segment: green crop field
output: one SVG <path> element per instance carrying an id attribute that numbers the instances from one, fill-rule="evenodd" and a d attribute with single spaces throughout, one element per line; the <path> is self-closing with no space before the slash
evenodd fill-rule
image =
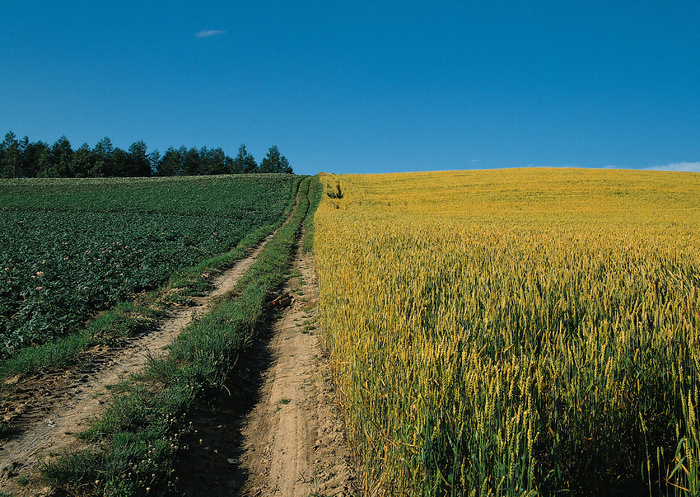
<path id="1" fill-rule="evenodd" d="M 0 180 L 0 343 L 0 360 L 10 357 L 18 350 L 63 336 L 82 326 L 89 317 L 140 291 L 154 288 L 166 281 L 174 273 L 234 247 L 248 233 L 273 224 L 282 216 L 294 192 L 297 177 L 281 174 L 206 177 L 102 179 L 67 180 L 58 179 Z"/>

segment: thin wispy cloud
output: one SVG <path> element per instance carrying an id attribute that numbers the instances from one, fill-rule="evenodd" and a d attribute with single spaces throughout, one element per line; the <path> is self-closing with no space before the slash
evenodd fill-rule
<path id="1" fill-rule="evenodd" d="M 222 35 L 226 33 L 226 31 L 222 30 L 203 30 L 196 33 L 195 34 L 196 37 L 201 38 L 216 36 Z"/>
<path id="2" fill-rule="evenodd" d="M 650 167 L 649 169 L 653 170 L 670 171 L 695 172 L 700 172 L 700 162 L 680 162 L 676 163 L 672 163 L 664 165 Z"/>

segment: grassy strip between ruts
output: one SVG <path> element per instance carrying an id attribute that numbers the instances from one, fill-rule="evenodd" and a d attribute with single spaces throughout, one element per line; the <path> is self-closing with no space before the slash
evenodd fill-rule
<path id="1" fill-rule="evenodd" d="M 302 249 L 304 253 L 310 253 L 313 251 L 314 231 L 314 215 L 307 215 L 304 221 L 303 228 L 305 234 L 303 241 Z M 324 189 L 323 185 L 317 175 L 309 187 L 309 197 L 310 205 L 309 212 L 313 214 L 318 206 L 322 197 Z"/>
<path id="2" fill-rule="evenodd" d="M 224 381 L 235 384 L 235 378 L 229 377 L 237 358 L 252 341 L 258 324 L 262 321 L 270 295 L 284 283 L 300 228 L 309 210 L 309 188 L 314 188 L 318 178 L 306 178 L 300 186 L 297 207 L 289 222 L 280 228 L 229 298 L 223 300 L 207 314 L 187 327 L 170 347 L 167 357 L 150 360 L 144 372 L 118 387 L 106 412 L 82 437 L 93 443 L 95 448 L 66 455 L 42 469 L 44 477 L 50 484 L 59 486 L 69 493 L 79 489 L 80 495 L 99 494 L 112 496 L 145 495 L 165 489 L 173 462 L 180 447 L 181 436 L 187 431 L 187 416 L 198 402 L 204 402 L 207 394 L 224 387 Z"/>
<path id="3" fill-rule="evenodd" d="M 161 289 L 139 295 L 133 302 L 122 302 L 109 311 L 92 321 L 81 331 L 52 342 L 22 350 L 14 357 L 0 364 L 0 390 L 12 388 L 5 380 L 12 377 L 20 377 L 66 367 L 72 364 L 89 360 L 88 356 L 84 355 L 85 350 L 95 345 L 118 345 L 126 338 L 152 329 L 156 326 L 158 318 L 163 316 L 175 304 L 187 303 L 190 296 L 200 295 L 211 288 L 210 278 L 230 267 L 243 258 L 272 231 L 279 227 L 292 211 L 295 204 L 295 197 L 291 196 L 284 214 L 276 224 L 261 227 L 245 236 L 233 250 L 208 259 L 189 269 L 176 274 Z M 301 176 L 297 180 L 297 186 L 302 180 Z"/>

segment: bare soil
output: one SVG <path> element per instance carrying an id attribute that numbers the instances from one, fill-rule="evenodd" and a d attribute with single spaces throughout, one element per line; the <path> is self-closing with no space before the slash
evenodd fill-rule
<path id="1" fill-rule="evenodd" d="M 315 329 L 317 293 L 316 275 L 313 257 L 299 253 L 295 259 L 292 275 L 279 301 L 282 308 L 270 323 L 261 340 L 252 347 L 249 355 L 240 361 L 238 378 L 244 378 L 242 383 L 228 385 L 217 400 L 198 414 L 187 442 L 189 446 L 179 457 L 174 478 L 179 495 L 190 497 L 201 496 L 282 496 L 287 497 L 330 496 L 346 497 L 360 495 L 356 485 L 355 473 L 334 394 L 331 368 L 323 349 L 319 332 Z"/>
<path id="2" fill-rule="evenodd" d="M 183 496 L 360 496 L 333 389 L 332 372 L 315 326 L 317 294 L 316 276 L 313 257 L 298 252 L 291 277 L 261 337 L 237 366 L 239 381 L 224 388 L 219 398 L 200 408 L 192 419 L 193 429 L 178 456 L 170 487 Z M 83 443 L 74 435 L 87 428 L 90 420 L 99 415 L 109 398 L 109 388 L 144 366 L 148 357 L 159 354 L 195 316 L 205 313 L 214 299 L 231 291 L 262 249 L 262 244 L 246 258 L 214 280 L 215 290 L 205 297 L 196 298 L 196 305 L 173 312 L 157 330 L 133 339 L 125 349 L 93 349 L 94 359 L 88 367 L 57 371 L 21 380 L 10 397 L 0 401 L 0 418 L 14 430 L 6 440 L 0 440 L 0 491 L 17 497 L 58 495 L 40 481 L 38 468 L 58 455 L 81 448 Z"/>
<path id="3" fill-rule="evenodd" d="M 240 278 L 254 262 L 267 240 L 248 256 L 213 280 L 214 290 L 205 297 L 193 297 L 194 305 L 177 310 L 161 322 L 157 330 L 132 338 L 125 349 L 96 348 L 88 352 L 93 357 L 88 367 L 56 371 L 21 380 L 10 396 L 0 401 L 0 420 L 10 426 L 12 431 L 8 439 L 0 441 L 0 491 L 16 496 L 33 496 L 52 495 L 51 489 L 41 483 L 38 473 L 39 466 L 58 456 L 85 446 L 75 435 L 86 429 L 90 421 L 102 412 L 104 404 L 109 399 L 109 388 L 143 367 L 149 357 L 164 353 L 163 349 L 198 315 L 206 312 L 214 300 L 232 290 Z"/>

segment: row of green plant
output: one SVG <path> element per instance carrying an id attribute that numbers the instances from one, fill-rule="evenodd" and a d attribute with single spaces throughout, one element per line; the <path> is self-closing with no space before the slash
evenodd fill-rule
<path id="1" fill-rule="evenodd" d="M 152 178 L 102 178 L 74 179 L 58 178 L 6 180 L 0 179 L 0 210 L 43 211 L 131 212 L 189 215 L 212 215 L 235 217 L 245 212 L 254 212 L 261 216 L 274 218 L 285 207 L 290 197 L 290 190 L 299 177 L 285 174 L 243 175 L 232 176 L 195 176 Z"/>
<path id="2" fill-rule="evenodd" d="M 305 253 L 313 252 L 313 245 L 315 232 L 314 215 L 308 215 L 304 221 L 303 229 L 305 235 L 303 239 L 303 249 Z M 311 183 L 309 191 L 310 207 L 310 212 L 315 213 L 323 194 L 323 185 L 317 177 L 316 180 Z"/>
<path id="3" fill-rule="evenodd" d="M 196 266 L 173 275 L 167 283 L 158 289 L 140 294 L 133 300 L 129 300 L 118 303 L 114 308 L 100 315 L 75 332 L 50 342 L 22 349 L 10 358 L 0 363 L 0 380 L 16 376 L 20 377 L 60 368 L 90 360 L 84 353 L 89 348 L 96 345 L 121 346 L 127 338 L 154 329 L 159 319 L 175 306 L 185 305 L 190 301 L 190 297 L 199 295 L 211 288 L 210 279 L 233 265 L 248 254 L 252 248 L 263 240 L 276 225 L 271 225 L 259 229 L 247 235 L 233 250 L 206 260 Z"/>
<path id="4" fill-rule="evenodd" d="M 111 496 L 144 495 L 157 489 L 174 492 L 174 488 L 167 486 L 173 463 L 179 450 L 187 450 L 182 444 L 182 438 L 188 428 L 188 416 L 199 402 L 204 402 L 223 387 L 233 391 L 238 387 L 234 368 L 238 355 L 243 353 L 254 338 L 258 326 L 262 320 L 271 296 L 284 283 L 300 228 L 309 210 L 309 189 L 315 190 L 317 178 L 307 178 L 301 183 L 296 210 L 288 223 L 283 225 L 233 291 L 207 314 L 186 328 L 171 346 L 168 356 L 150 360 L 144 372 L 131 378 L 116 391 L 105 414 L 82 436 L 92 444 L 91 449 L 67 455 L 45 467 L 43 474 L 49 482 L 66 490 L 80 488 L 83 493 L 92 492 Z"/>
<path id="5" fill-rule="evenodd" d="M 41 345 L 82 329 L 89 317 L 139 293 L 162 285 L 174 273 L 235 247 L 248 234 L 261 229 L 266 230 L 282 217 L 298 178 L 288 175 L 156 180 L 44 180 L 0 181 L 0 285 L 0 360 L 8 359 L 25 347 Z"/>
<path id="6" fill-rule="evenodd" d="M 0 379 L 18 375 L 23 376 L 62 367 L 89 359 L 82 354 L 84 350 L 96 344 L 119 345 L 125 338 L 154 328 L 158 318 L 175 305 L 186 304 L 191 296 L 197 295 L 210 288 L 209 279 L 229 267 L 249 253 L 250 249 L 259 243 L 273 230 L 280 226 L 283 220 L 293 211 L 296 196 L 290 194 L 283 214 L 272 224 L 263 226 L 247 234 L 234 249 L 220 254 L 203 261 L 195 266 L 173 273 L 165 285 L 156 290 L 139 294 L 135 299 L 123 301 L 87 324 L 76 332 L 46 343 L 22 349 L 10 358 L 0 363 Z M 293 187 L 295 192 L 298 188 L 301 178 L 296 177 Z M 73 186 L 74 180 L 57 180 L 65 183 L 68 187 Z"/>

